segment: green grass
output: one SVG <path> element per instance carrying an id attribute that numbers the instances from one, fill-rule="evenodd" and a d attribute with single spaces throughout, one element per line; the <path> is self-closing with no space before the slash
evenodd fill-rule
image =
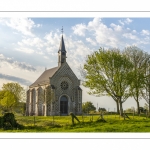
<path id="1" fill-rule="evenodd" d="M 48 132 L 83 132 L 132 132 L 140 132 L 138 133 L 145 132 L 150 132 L 150 118 L 146 118 L 143 114 L 143 116 L 135 116 L 129 115 L 130 119 L 125 119 L 125 120 L 117 115 L 105 115 L 104 118 L 107 122 L 97 122 L 97 120 L 99 116 L 97 115 L 93 115 L 93 119 L 92 121 L 92 116 L 83 116 L 77 116 L 80 121 L 80 123 L 79 124 L 76 120 L 74 125 L 72 125 L 71 118 L 71 116 L 54 116 L 54 121 L 52 116 L 46 116 L 48 117 L 40 116 L 30 116 L 18 116 L 16 115 L 15 117 L 18 123 L 24 126 L 22 129 L 18 129 L 8 130 L 0 129 L 0 132 Z M 34 121 L 35 118 L 35 123 Z"/>

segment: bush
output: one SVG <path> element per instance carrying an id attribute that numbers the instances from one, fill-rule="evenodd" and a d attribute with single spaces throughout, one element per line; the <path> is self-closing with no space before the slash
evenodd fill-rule
<path id="1" fill-rule="evenodd" d="M 1 129 L 3 126 L 4 131 L 5 130 L 16 128 L 21 128 L 22 126 L 17 123 L 15 119 L 15 117 L 13 113 L 5 113 L 3 117 L 0 118 L 1 124 L 0 125 Z"/>

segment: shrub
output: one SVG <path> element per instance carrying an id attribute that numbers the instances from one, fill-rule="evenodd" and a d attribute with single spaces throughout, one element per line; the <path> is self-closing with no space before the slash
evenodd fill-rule
<path id="1" fill-rule="evenodd" d="M 21 128 L 22 126 L 17 123 L 15 119 L 15 117 L 13 113 L 5 113 L 3 117 L 0 118 L 1 122 L 0 128 L 1 127 L 3 127 L 4 131 L 5 130 L 16 128 Z"/>

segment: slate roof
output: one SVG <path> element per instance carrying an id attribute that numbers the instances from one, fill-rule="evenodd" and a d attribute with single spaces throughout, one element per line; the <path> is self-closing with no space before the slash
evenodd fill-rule
<path id="1" fill-rule="evenodd" d="M 66 52 L 64 41 L 63 36 L 62 34 L 60 45 L 58 53 L 59 51 L 63 52 Z"/>
<path id="2" fill-rule="evenodd" d="M 60 67 L 55 67 L 44 71 L 41 75 L 34 83 L 29 86 L 30 87 L 34 87 L 40 85 L 46 84 L 50 83 L 49 78 L 50 76 L 51 78 L 54 74 L 59 68 Z"/>

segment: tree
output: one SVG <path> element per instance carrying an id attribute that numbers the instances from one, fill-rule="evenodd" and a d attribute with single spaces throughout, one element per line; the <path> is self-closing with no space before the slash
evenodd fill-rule
<path id="1" fill-rule="evenodd" d="M 128 108 L 124 111 L 127 113 L 133 113 L 135 110 L 135 108 L 133 107 L 129 108 Z"/>
<path id="2" fill-rule="evenodd" d="M 91 55 L 88 55 L 88 56 L 84 65 L 84 70 L 85 80 L 83 84 L 86 87 L 90 88 L 90 90 L 89 94 L 91 94 L 101 96 L 105 95 L 110 96 L 115 100 L 117 107 L 117 111 L 119 114 L 119 105 L 120 107 L 120 113 L 121 117 L 123 113 L 122 105 L 123 101 L 124 103 L 130 95 L 129 88 L 131 81 L 130 75 L 132 70 L 132 64 L 125 55 L 121 53 L 119 49 L 110 49 L 106 50 L 100 47 L 99 51 L 95 52 Z"/>
<path id="3" fill-rule="evenodd" d="M 82 104 L 82 111 L 85 113 L 89 113 L 89 111 L 95 111 L 96 109 L 96 108 L 93 104 L 93 103 L 89 101 Z"/>
<path id="4" fill-rule="evenodd" d="M 147 111 L 149 110 L 149 107 L 147 103 L 146 102 L 143 108 Z"/>
<path id="5" fill-rule="evenodd" d="M 100 106 L 98 110 L 99 112 L 102 111 L 106 112 L 106 109 L 104 108 L 100 108 Z"/>
<path id="6" fill-rule="evenodd" d="M 145 80 L 144 89 L 142 91 L 142 95 L 143 97 L 146 101 L 149 106 L 149 118 L 150 116 L 150 58 L 149 61 L 147 61 L 147 67 L 146 65 L 144 76 L 145 74 Z M 150 55 L 148 56 L 150 57 Z"/>
<path id="7" fill-rule="evenodd" d="M 14 108 L 13 111 L 17 113 L 22 114 L 24 116 L 25 115 L 26 107 L 26 103 L 24 102 L 18 102 L 20 103 L 16 105 L 18 106 Z"/>
<path id="8" fill-rule="evenodd" d="M 1 91 L 0 92 L 0 104 L 1 110 L 5 111 L 6 112 L 11 112 L 13 107 L 15 107 L 17 104 L 17 100 L 16 95 L 13 95 L 15 94 L 9 91 L 5 91 L 3 90 Z"/>
<path id="9" fill-rule="evenodd" d="M 128 59 L 132 62 L 133 68 L 131 75 L 132 81 L 131 86 L 130 84 L 130 89 L 131 95 L 135 100 L 137 104 L 138 115 L 140 113 L 139 104 L 139 100 L 142 99 L 142 92 L 144 88 L 145 80 L 145 70 L 147 66 L 147 62 L 149 61 L 149 55 L 147 53 L 135 46 L 130 46 L 132 47 L 127 47 L 124 51 L 125 55 L 127 55 Z"/>
<path id="10" fill-rule="evenodd" d="M 139 107 L 139 109 L 141 113 L 145 113 L 146 111 L 147 110 L 143 107 Z"/>
<path id="11" fill-rule="evenodd" d="M 12 109 L 13 109 L 18 106 L 18 105 L 20 102 L 24 102 L 25 100 L 25 91 L 23 87 L 22 87 L 17 83 L 6 83 L 8 84 L 3 84 L 2 89 L 0 95 L 1 95 L 0 97 L 0 101 L 1 107 L 4 111 L 5 108 L 7 111 L 12 111 Z"/>
<path id="12" fill-rule="evenodd" d="M 20 84 L 16 83 L 6 83 L 8 84 L 3 84 L 2 89 L 2 90 L 7 91 L 9 91 L 13 93 L 16 97 L 17 102 L 25 102 L 25 90 L 24 89 Z"/>

